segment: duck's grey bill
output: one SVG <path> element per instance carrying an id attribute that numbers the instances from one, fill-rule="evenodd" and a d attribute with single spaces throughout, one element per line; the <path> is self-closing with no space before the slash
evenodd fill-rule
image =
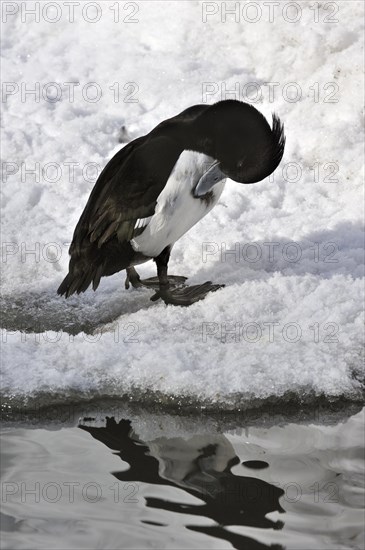
<path id="1" fill-rule="evenodd" d="M 228 177 L 221 171 L 219 162 L 216 162 L 205 172 L 198 182 L 194 190 L 194 197 L 200 197 L 204 195 L 210 191 L 216 184 Z"/>

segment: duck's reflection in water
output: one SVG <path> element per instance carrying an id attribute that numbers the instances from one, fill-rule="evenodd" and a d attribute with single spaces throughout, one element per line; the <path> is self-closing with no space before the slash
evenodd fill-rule
<path id="1" fill-rule="evenodd" d="M 260 479 L 235 475 L 231 472 L 231 468 L 240 463 L 229 440 L 222 434 L 206 435 L 199 435 L 186 439 L 180 437 L 172 438 L 161 437 L 150 442 L 142 441 L 132 428 L 130 420 L 122 420 L 118 423 L 112 418 L 106 418 L 106 427 L 79 426 L 119 455 L 121 459 L 130 464 L 130 470 L 112 473 L 119 480 L 126 482 L 142 482 L 148 484 L 179 487 L 205 503 L 195 505 L 173 502 L 158 498 L 146 498 L 146 506 L 189 515 L 203 516 L 216 522 L 217 526 L 200 526 L 186 525 L 187 528 L 199 532 L 230 542 L 234 548 L 247 550 L 282 549 L 280 545 L 266 545 L 250 537 L 230 532 L 224 526 L 247 526 L 265 529 L 282 529 L 283 523 L 279 521 L 275 522 L 265 516 L 272 511 L 284 512 L 279 503 L 279 497 L 284 494 L 282 490 Z"/>

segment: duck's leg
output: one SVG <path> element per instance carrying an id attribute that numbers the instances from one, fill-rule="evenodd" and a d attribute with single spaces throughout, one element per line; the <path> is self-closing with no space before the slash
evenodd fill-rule
<path id="1" fill-rule="evenodd" d="M 139 274 L 137 272 L 133 266 L 126 268 L 127 278 L 126 276 L 125 284 L 125 288 L 129 290 L 130 284 L 131 283 L 133 287 L 134 288 L 138 288 L 143 286 L 141 282 Z"/>
<path id="2" fill-rule="evenodd" d="M 126 268 L 127 276 L 125 282 L 125 288 L 129 289 L 131 283 L 133 288 L 137 288 L 146 287 L 158 290 L 159 288 L 159 277 L 153 277 L 146 279 L 141 279 L 138 273 L 132 265 L 131 267 Z M 167 277 L 171 288 L 177 286 L 184 284 L 187 278 L 183 276 L 175 276 L 171 275 Z"/>
<path id="3" fill-rule="evenodd" d="M 157 268 L 159 283 L 159 289 L 157 293 L 150 298 L 153 302 L 160 298 L 167 304 L 184 306 L 188 306 L 200 300 L 204 299 L 209 292 L 214 292 L 225 285 L 214 285 L 209 281 L 200 285 L 186 286 L 172 288 L 169 282 L 169 278 L 167 274 L 168 265 L 171 249 L 170 247 L 166 247 L 163 251 L 155 260 Z"/>

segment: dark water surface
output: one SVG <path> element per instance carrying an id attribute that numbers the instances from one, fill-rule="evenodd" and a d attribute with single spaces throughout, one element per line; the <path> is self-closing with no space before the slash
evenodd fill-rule
<path id="1" fill-rule="evenodd" d="M 5 422 L 2 430 L 1 463 L 2 484 L 1 549 L 141 549 L 150 548 L 183 549 L 231 548 L 252 550 L 277 549 L 364 549 L 364 411 L 358 406 L 337 411 L 319 410 L 317 414 L 287 415 L 196 415 L 171 414 L 123 406 L 109 410 L 91 407 L 76 420 L 55 415 L 55 411 L 42 411 L 38 418 L 26 416 Z"/>

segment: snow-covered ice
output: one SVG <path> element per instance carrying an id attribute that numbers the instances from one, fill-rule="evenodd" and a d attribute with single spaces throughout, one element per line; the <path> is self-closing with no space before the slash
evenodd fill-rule
<path id="1" fill-rule="evenodd" d="M 137 399 L 158 393 L 200 403 L 209 402 L 231 407 L 262 400 L 294 397 L 304 401 L 315 396 L 359 398 L 363 379 L 363 142 L 361 108 L 363 93 L 363 3 L 337 2 L 339 13 L 331 16 L 323 5 L 317 13 L 312 2 L 301 2 L 302 13 L 297 23 L 286 21 L 279 6 L 272 23 L 266 10 L 255 24 L 230 15 L 222 19 L 221 6 L 203 22 L 203 2 L 144 1 L 121 6 L 120 22 L 114 22 L 113 2 L 98 3 L 102 12 L 99 22 L 86 22 L 75 7 L 74 23 L 68 21 L 68 8 L 60 1 L 59 22 L 35 21 L 29 15 L 23 23 L 21 9 L 3 24 L 2 74 L 8 94 L 3 99 L 2 267 L 3 277 L 3 392 L 17 399 L 42 394 L 66 399 L 127 394 Z M 221 100 L 224 89 L 248 92 L 262 94 L 255 104 L 268 118 L 274 110 L 285 123 L 287 142 L 284 160 L 274 176 L 249 187 L 228 180 L 218 206 L 175 245 L 169 272 L 189 276 L 191 284 L 210 280 L 227 286 L 187 309 L 149 302 L 149 290 L 124 290 L 124 273 L 103 279 L 97 293 L 89 292 L 66 301 L 55 294 L 68 266 L 67 245 L 94 183 L 97 166 L 101 169 L 119 148 L 118 138 L 122 124 L 131 139 L 144 134 L 163 120 L 194 104 Z M 152 261 L 139 269 L 144 277 L 156 274 Z M 62 94 L 58 101 L 45 100 L 57 91 Z"/>

